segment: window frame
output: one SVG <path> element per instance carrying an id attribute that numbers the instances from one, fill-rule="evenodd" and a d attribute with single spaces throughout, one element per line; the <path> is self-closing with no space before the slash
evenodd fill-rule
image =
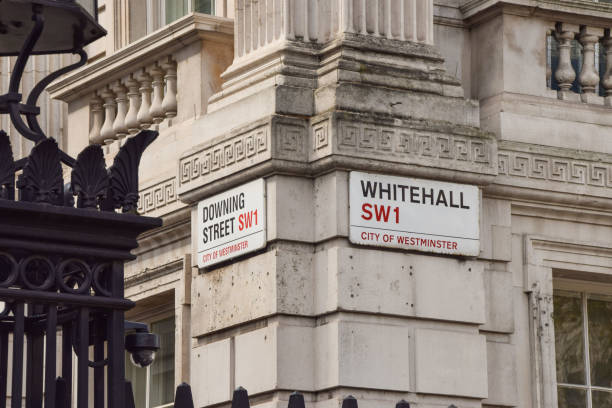
<path id="1" fill-rule="evenodd" d="M 146 35 L 147 35 L 171 23 L 166 22 L 166 0 L 146 0 L 147 26 Z M 195 0 L 187 0 L 187 11 L 185 15 L 187 15 L 194 12 Z M 211 11 L 210 15 L 215 15 L 216 2 L 215 0 L 211 0 Z"/>
<path id="2" fill-rule="evenodd" d="M 173 406 L 174 402 L 170 402 L 165 404 L 152 406 L 150 404 L 151 375 L 150 371 L 151 369 L 150 365 L 144 368 L 145 372 L 145 408 L 165 408 Z M 168 312 L 157 313 L 151 316 L 150 318 L 142 321 L 148 325 L 150 329 L 153 324 L 161 322 L 173 318 L 175 326 L 176 328 L 176 315 L 171 311 L 166 311 Z M 176 381 L 176 372 L 174 372 L 172 383 L 174 385 Z M 176 359 L 176 355 L 174 355 L 174 359 Z"/>
<path id="3" fill-rule="evenodd" d="M 138 307 L 134 310 L 127 312 L 126 316 L 126 320 L 131 320 L 146 323 L 150 331 L 152 325 L 163 321 L 172 318 L 174 319 L 175 330 L 176 330 L 177 318 L 174 301 L 175 294 L 174 290 L 159 293 L 144 298 L 136 302 Z M 145 408 L 167 408 L 173 406 L 173 402 L 165 404 L 152 406 L 150 404 L 150 372 L 151 366 L 147 366 L 145 369 Z M 155 307 L 147 307 L 146 310 L 139 310 L 139 302 L 146 301 L 157 298 L 163 301 Z M 177 373 L 175 368 L 174 373 L 174 377 L 172 382 L 173 388 L 176 383 Z M 176 365 L 176 343 L 174 349 L 174 360 Z"/>
<path id="4" fill-rule="evenodd" d="M 529 330 L 531 350 L 531 363 L 533 383 L 532 392 L 532 407 L 537 408 L 558 407 L 556 373 L 556 361 L 553 313 L 553 281 L 559 282 L 563 279 L 570 279 L 574 281 L 581 281 L 581 285 L 595 285 L 599 287 L 612 284 L 612 242 L 580 241 L 560 237 L 526 234 L 523 235 L 524 267 L 523 291 L 528 295 L 529 318 Z"/>
<path id="5" fill-rule="evenodd" d="M 553 296 L 557 296 L 558 291 L 575 294 L 580 296 L 582 321 L 583 351 L 583 355 L 585 371 L 585 385 L 557 382 L 557 393 L 560 387 L 568 389 L 578 389 L 586 391 L 587 401 L 586 408 L 593 408 L 593 391 L 599 391 L 612 393 L 612 387 L 592 386 L 589 336 L 589 325 L 588 302 L 589 298 L 596 296 L 606 296 L 612 297 L 612 284 L 602 283 L 597 283 L 590 281 L 578 280 L 563 278 L 555 278 L 553 281 Z"/>

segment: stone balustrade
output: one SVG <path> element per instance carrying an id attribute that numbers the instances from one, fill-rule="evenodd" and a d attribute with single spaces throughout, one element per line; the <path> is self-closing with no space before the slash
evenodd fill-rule
<path id="1" fill-rule="evenodd" d="M 324 1 L 314 0 L 236 0 L 235 49 L 237 58 L 243 57 L 253 51 L 280 40 L 299 40 L 323 44 L 338 37 L 343 33 L 354 33 L 394 39 L 433 44 L 433 2 L 428 0 L 328 0 Z"/>
<path id="2" fill-rule="evenodd" d="M 608 106 L 612 106 L 612 39 L 609 29 L 565 23 L 557 23 L 554 29 L 550 31 L 551 40 L 556 42 L 558 50 L 556 61 L 549 60 L 549 82 L 552 88 L 557 90 L 557 98 L 563 100 L 574 100 L 586 103 L 602 103 Z M 600 58 L 605 60 L 605 69 L 600 68 Z M 553 86 L 553 77 L 557 85 Z"/>
<path id="3" fill-rule="evenodd" d="M 135 67 L 134 71 L 111 83 L 103 84 L 92 94 L 90 101 L 90 125 L 89 142 L 97 144 L 109 144 L 135 134 L 143 129 L 147 129 L 177 115 L 177 65 L 172 56 L 168 55 L 151 64 L 141 67 Z"/>

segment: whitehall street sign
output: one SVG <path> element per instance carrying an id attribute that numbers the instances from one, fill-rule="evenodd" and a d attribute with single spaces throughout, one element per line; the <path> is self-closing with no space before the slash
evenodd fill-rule
<path id="1" fill-rule="evenodd" d="M 265 183 L 262 178 L 209 198 L 198 203 L 197 213 L 198 267 L 204 268 L 265 247 L 266 239 Z"/>
<path id="2" fill-rule="evenodd" d="M 456 255 L 475 256 L 479 254 L 479 228 L 480 196 L 478 188 L 474 186 L 428 180 L 355 172 L 351 172 L 349 179 L 350 213 L 350 227 L 349 238 L 351 243 Z"/>

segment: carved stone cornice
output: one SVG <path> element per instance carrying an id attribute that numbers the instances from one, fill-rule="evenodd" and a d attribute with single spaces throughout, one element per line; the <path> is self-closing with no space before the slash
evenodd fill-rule
<path id="1" fill-rule="evenodd" d="M 178 202 L 178 197 L 176 189 L 177 180 L 176 177 L 171 177 L 155 183 L 144 188 L 139 191 L 138 213 L 143 214 L 150 214 L 159 215 L 176 209 L 177 205 L 172 205 Z"/>
<path id="2" fill-rule="evenodd" d="M 110 83 L 131 73 L 142 67 L 155 62 L 164 54 L 169 55 L 195 41 L 206 39 L 231 43 L 233 36 L 233 23 L 231 19 L 195 13 L 184 17 L 119 50 L 106 58 L 94 62 L 60 79 L 48 87 L 49 94 L 53 98 L 68 102 L 97 89 L 101 83 Z"/>
<path id="3" fill-rule="evenodd" d="M 426 120 L 403 120 L 381 116 L 344 112 L 335 112 L 314 117 L 309 120 L 292 118 L 276 115 L 255 123 L 247 128 L 236 130 L 197 147 L 183 155 L 179 162 L 179 198 L 185 202 L 193 202 L 219 188 L 242 182 L 250 178 L 278 173 L 290 173 L 313 176 L 336 169 L 385 171 L 391 173 L 450 180 L 475 184 L 489 184 L 497 172 L 497 150 L 494 136 L 473 127 Z"/>
<path id="4" fill-rule="evenodd" d="M 126 289 L 137 285 L 144 282 L 148 282 L 162 277 L 181 270 L 183 269 L 183 259 L 178 259 L 169 262 L 165 264 L 158 267 L 150 268 L 145 268 L 143 271 L 125 278 L 125 287 Z"/>
<path id="5" fill-rule="evenodd" d="M 599 208 L 612 208 L 612 155 L 603 153 L 589 152 L 572 149 L 559 148 L 515 142 L 501 141 L 498 146 L 498 174 L 493 185 L 485 187 L 485 193 L 490 195 L 524 199 L 536 201 L 557 203 Z"/>
<path id="6" fill-rule="evenodd" d="M 522 0 L 471 0 L 464 3 L 459 9 L 464 14 L 464 19 L 468 26 L 472 25 L 503 12 L 504 13 L 545 18 L 571 23 L 592 25 L 600 27 L 608 27 L 612 21 L 612 4 L 601 2 L 596 2 L 592 0 L 532 0 L 528 1 Z"/>

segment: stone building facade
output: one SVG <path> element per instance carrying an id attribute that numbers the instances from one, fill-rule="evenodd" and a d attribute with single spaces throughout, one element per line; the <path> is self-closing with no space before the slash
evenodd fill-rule
<path id="1" fill-rule="evenodd" d="M 388 406 L 403 398 L 416 407 L 612 407 L 612 92 L 612 4 L 586 0 L 196 0 L 166 1 L 100 0 L 100 18 L 110 36 L 90 46 L 90 64 L 50 86 L 51 96 L 67 103 L 62 137 L 65 149 L 73 155 L 89 143 L 103 143 L 109 162 L 125 139 L 142 128 L 157 128 L 161 134 L 142 160 L 139 212 L 164 218 L 164 227 L 141 237 L 137 260 L 127 266 L 126 294 L 139 304 L 129 318 L 149 322 L 163 340 L 158 362 L 145 371 L 130 370 L 140 407 L 165 406 L 176 383 L 192 383 L 197 407 L 227 406 L 235 386 L 245 386 L 257 407 L 284 407 L 292 390 L 302 391 L 309 407 L 335 407 L 347 393 L 357 397 L 362 408 Z M 478 254 L 445 254 L 354 244 L 349 213 L 354 202 L 348 179 L 362 173 L 437 181 L 478 187 Z M 265 242 L 262 248 L 207 268 L 199 268 L 198 202 L 261 178 L 265 187 Z"/>

